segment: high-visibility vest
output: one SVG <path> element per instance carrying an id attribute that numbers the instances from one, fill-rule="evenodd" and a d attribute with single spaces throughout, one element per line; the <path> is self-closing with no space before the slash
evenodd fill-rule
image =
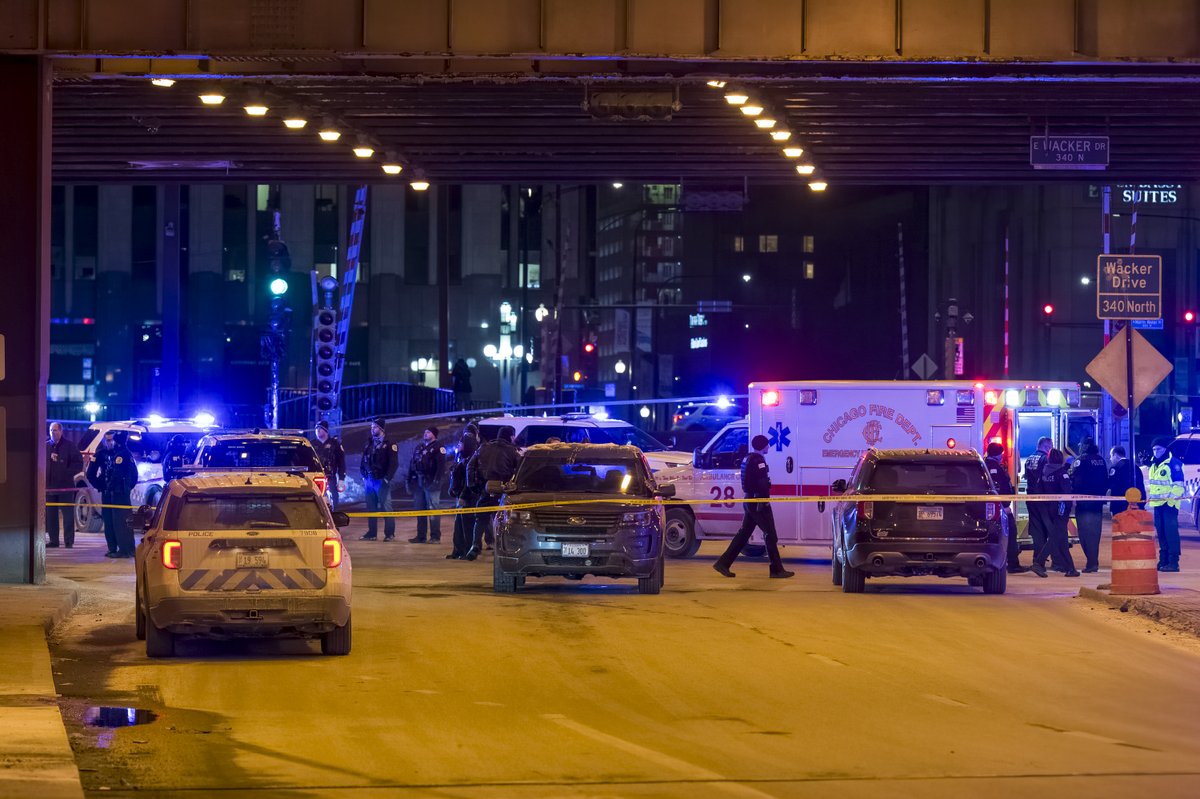
<path id="1" fill-rule="evenodd" d="M 1160 463 L 1150 465 L 1148 472 L 1148 478 L 1146 482 L 1148 497 L 1148 507 L 1152 508 L 1165 505 L 1178 509 L 1180 505 L 1180 500 L 1186 491 L 1182 481 L 1172 481 L 1171 476 L 1171 467 L 1175 456 L 1171 456 Z"/>

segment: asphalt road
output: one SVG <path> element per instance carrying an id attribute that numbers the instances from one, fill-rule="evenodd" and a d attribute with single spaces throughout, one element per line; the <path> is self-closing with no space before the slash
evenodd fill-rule
<path id="1" fill-rule="evenodd" d="M 315 643 L 186 641 L 173 661 L 149 661 L 133 635 L 131 566 L 101 558 L 95 536 L 84 536 L 81 547 L 51 552 L 51 572 L 83 582 L 85 599 L 51 644 L 64 713 L 88 796 L 417 797 L 731 797 L 1200 796 L 1200 644 L 1148 622 L 1075 598 L 1079 579 L 1013 577 L 1008 596 L 987 596 L 959 581 L 872 581 L 864 595 L 842 595 L 830 584 L 828 562 L 788 559 L 796 579 L 768 580 L 766 561 L 736 563 L 737 579 L 725 580 L 709 568 L 720 547 L 708 543 L 693 561 L 669 561 L 662 595 L 639 596 L 634 583 L 533 581 L 515 597 L 492 594 L 490 556 L 473 563 L 443 561 L 447 547 L 351 541 L 355 583 L 353 654 L 324 658 Z M 154 714 L 147 724 L 114 729 L 91 726 L 94 706 L 137 708 Z"/>

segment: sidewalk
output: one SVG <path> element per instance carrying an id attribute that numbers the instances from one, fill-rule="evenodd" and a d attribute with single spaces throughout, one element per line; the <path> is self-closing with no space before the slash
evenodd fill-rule
<path id="1" fill-rule="evenodd" d="M 80 799 L 84 796 L 73 754 L 59 710 L 46 637 L 52 627 L 66 618 L 79 599 L 75 582 L 52 576 L 45 585 L 0 585 L 0 711 L 0 799 L 37 796 L 41 799 Z"/>

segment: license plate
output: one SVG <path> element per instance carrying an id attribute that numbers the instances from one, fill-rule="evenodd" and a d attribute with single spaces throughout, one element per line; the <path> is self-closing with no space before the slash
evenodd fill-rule
<path id="1" fill-rule="evenodd" d="M 236 567 L 240 569 L 243 568 L 264 568 L 268 567 L 268 556 L 265 554 L 254 554 L 238 553 L 236 556 Z"/>
<path id="2" fill-rule="evenodd" d="M 585 558 L 589 556 L 589 544 L 576 544 L 564 543 L 562 546 L 562 557 L 574 557 Z"/>
<path id="3" fill-rule="evenodd" d="M 940 506 L 919 506 L 917 509 L 917 521 L 939 521 L 943 520 L 943 508 Z"/>

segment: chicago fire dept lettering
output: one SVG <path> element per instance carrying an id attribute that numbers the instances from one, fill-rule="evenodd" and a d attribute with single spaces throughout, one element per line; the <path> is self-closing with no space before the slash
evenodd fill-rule
<path id="1" fill-rule="evenodd" d="M 873 417 L 894 422 L 910 439 L 913 445 L 918 445 L 922 437 L 916 425 L 902 414 L 890 406 L 875 404 L 861 404 L 847 409 L 837 416 L 824 433 L 823 441 L 830 445 L 841 430 L 855 420 Z M 883 440 L 883 425 L 872 419 L 863 429 L 863 435 L 869 445 L 873 446 Z"/>

